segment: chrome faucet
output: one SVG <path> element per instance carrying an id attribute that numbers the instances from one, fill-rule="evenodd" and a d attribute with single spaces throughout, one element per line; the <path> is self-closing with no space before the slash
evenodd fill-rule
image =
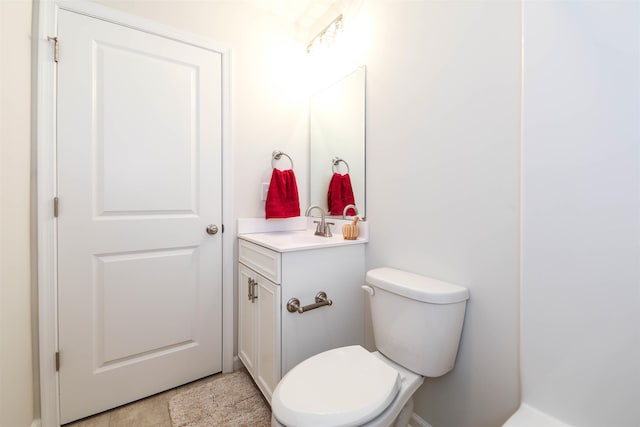
<path id="1" fill-rule="evenodd" d="M 353 208 L 356 216 L 359 215 L 359 212 L 355 204 L 349 204 L 347 205 L 346 205 L 343 211 L 342 219 L 346 219 L 346 214 L 349 208 Z"/>
<path id="2" fill-rule="evenodd" d="M 321 220 L 313 222 L 318 225 L 314 234 L 319 236 L 328 237 L 332 237 L 332 234 L 330 226 L 335 224 L 331 222 L 326 222 L 325 217 L 325 212 L 320 206 L 316 205 L 311 205 L 306 211 L 305 216 L 309 217 L 311 212 L 314 208 L 320 210 L 321 214 Z"/>

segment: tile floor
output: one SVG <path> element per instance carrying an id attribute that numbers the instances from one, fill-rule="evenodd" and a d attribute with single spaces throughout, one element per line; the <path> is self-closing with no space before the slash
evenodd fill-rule
<path id="1" fill-rule="evenodd" d="M 202 379 L 167 391 L 150 397 L 97 415 L 64 425 L 64 427 L 171 427 L 171 423 L 169 413 L 169 400 L 178 393 L 183 391 L 206 383 L 216 378 L 216 374 Z"/>

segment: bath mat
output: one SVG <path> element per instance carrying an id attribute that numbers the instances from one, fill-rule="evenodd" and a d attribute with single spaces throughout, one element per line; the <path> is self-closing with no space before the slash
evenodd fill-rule
<path id="1" fill-rule="evenodd" d="M 271 423 L 271 413 L 258 390 L 246 372 L 242 371 L 222 375 L 207 383 L 182 392 L 170 399 L 169 406 L 170 415 L 173 427 L 220 427 L 224 426 L 269 427 Z"/>

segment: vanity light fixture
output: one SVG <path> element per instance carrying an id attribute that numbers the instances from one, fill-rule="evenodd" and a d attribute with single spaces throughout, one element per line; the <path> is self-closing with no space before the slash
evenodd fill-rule
<path id="1" fill-rule="evenodd" d="M 337 34 L 343 30 L 343 15 L 341 14 L 330 23 L 313 38 L 308 44 L 306 50 L 308 54 L 315 50 L 323 46 L 327 46 L 328 47 L 332 46 L 337 35 Z"/>

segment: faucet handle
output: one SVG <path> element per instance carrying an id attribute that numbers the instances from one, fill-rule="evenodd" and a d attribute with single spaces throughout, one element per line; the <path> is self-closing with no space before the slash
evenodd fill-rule
<path id="1" fill-rule="evenodd" d="M 325 230 L 324 230 L 326 238 L 327 237 L 332 237 L 332 233 L 330 225 L 335 225 L 335 223 L 331 222 L 326 222 L 325 226 Z"/>
<path id="2" fill-rule="evenodd" d="M 321 221 L 318 221 L 314 220 L 313 223 L 316 224 L 317 224 L 316 230 L 316 234 L 325 232 L 323 231 L 325 230 L 321 230 Z M 326 228 L 326 225 L 325 226 Z"/>

